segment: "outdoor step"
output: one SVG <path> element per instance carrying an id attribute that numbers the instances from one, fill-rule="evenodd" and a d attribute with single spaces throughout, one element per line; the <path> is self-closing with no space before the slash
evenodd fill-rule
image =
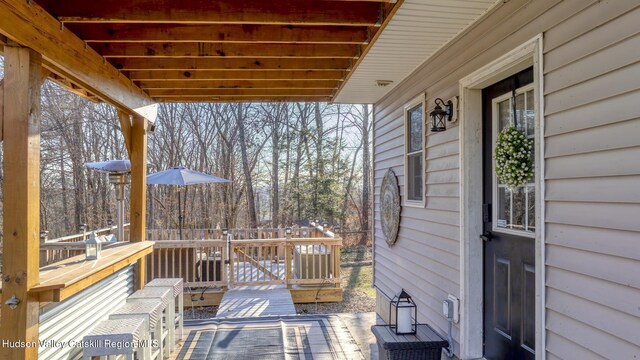
<path id="1" fill-rule="evenodd" d="M 272 288 L 254 289 L 250 288 L 229 290 L 224 295 L 217 313 L 217 318 L 237 318 L 256 317 L 271 316 L 294 315 L 296 314 L 290 290 L 284 288 L 270 287 Z"/>

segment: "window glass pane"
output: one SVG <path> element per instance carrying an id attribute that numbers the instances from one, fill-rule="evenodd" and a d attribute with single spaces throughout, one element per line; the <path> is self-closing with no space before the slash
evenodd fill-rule
<path id="1" fill-rule="evenodd" d="M 535 232 L 535 186 L 528 186 L 527 191 L 527 222 L 528 220 L 527 226 L 527 230 L 531 232 Z"/>
<path id="2" fill-rule="evenodd" d="M 526 132 L 528 136 L 533 136 L 535 132 L 535 125 L 534 98 L 533 90 L 531 90 L 526 92 L 526 127 L 527 131 Z"/>
<path id="3" fill-rule="evenodd" d="M 526 215 L 526 196 L 525 192 L 524 187 L 520 187 L 515 190 L 511 192 L 512 201 L 512 205 L 511 228 L 517 230 L 524 230 L 525 219 Z"/>
<path id="4" fill-rule="evenodd" d="M 421 201 L 423 197 L 422 172 L 423 174 L 422 165 L 422 153 L 416 153 L 418 154 L 409 155 L 407 163 L 408 167 L 407 175 L 408 177 L 407 185 L 408 187 L 407 195 L 409 200 L 416 200 Z"/>
<path id="5" fill-rule="evenodd" d="M 516 124 L 516 129 L 520 131 L 526 132 L 527 123 L 526 122 L 527 120 L 525 112 L 525 94 L 517 94 L 515 100 L 515 110 L 516 114 L 515 118 Z"/>
<path id="6" fill-rule="evenodd" d="M 422 105 L 420 105 L 408 111 L 409 134 L 409 152 L 413 152 L 422 150 L 423 123 L 422 114 Z"/>
<path id="7" fill-rule="evenodd" d="M 498 132 L 506 127 L 511 125 L 511 118 L 512 110 L 510 106 L 511 100 L 504 100 L 498 104 L 498 112 L 499 122 L 498 120 L 499 127 Z"/>
<path id="8" fill-rule="evenodd" d="M 535 232 L 535 187 L 532 185 L 520 187 L 512 191 L 504 187 L 499 187 L 498 190 L 497 218 L 496 227 L 501 228 L 531 232 Z"/>
<path id="9" fill-rule="evenodd" d="M 498 187 L 497 206 L 497 219 L 496 226 L 500 228 L 507 228 L 510 221 L 511 206 L 510 192 L 504 187 Z"/>
<path id="10" fill-rule="evenodd" d="M 496 213 L 497 217 L 495 227 L 531 233 L 535 233 L 535 173 L 528 184 L 515 189 L 508 189 L 496 178 L 497 186 L 494 190 L 497 195 Z M 493 130 L 497 133 L 508 126 L 515 126 L 517 130 L 524 131 L 529 139 L 534 140 L 535 129 L 534 96 L 533 89 L 523 93 L 517 94 L 515 98 L 515 113 L 510 99 L 499 102 L 494 110 L 498 116 L 498 128 Z M 532 148 L 531 159 L 535 165 L 535 153 Z"/>

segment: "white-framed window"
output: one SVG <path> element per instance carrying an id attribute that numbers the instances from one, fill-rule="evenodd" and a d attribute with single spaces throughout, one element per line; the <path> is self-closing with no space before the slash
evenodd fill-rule
<path id="1" fill-rule="evenodd" d="M 425 203 L 425 150 L 425 124 L 424 120 L 425 112 L 425 95 L 420 95 L 409 103 L 404 108 L 405 149 L 404 160 L 404 206 L 424 207 Z"/>

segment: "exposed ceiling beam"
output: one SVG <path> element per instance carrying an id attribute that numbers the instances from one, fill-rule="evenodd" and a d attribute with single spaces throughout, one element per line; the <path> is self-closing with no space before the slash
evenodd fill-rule
<path id="1" fill-rule="evenodd" d="M 151 105 L 154 101 L 110 64 L 104 61 L 100 55 L 90 48 L 67 28 L 62 28 L 59 22 L 38 5 L 34 4 L 30 5 L 25 0 L 0 0 L 0 32 L 13 41 L 30 48 L 41 54 L 45 63 L 49 63 L 60 71 L 61 75 L 99 97 L 103 100 L 131 113 L 136 113 L 135 109 Z"/>
<path id="2" fill-rule="evenodd" d="M 193 80 L 197 81 L 216 80 L 302 80 L 310 81 L 317 80 L 341 80 L 345 75 L 345 71 L 337 70 L 325 71 L 290 71 L 284 70 L 280 71 L 266 70 L 202 70 L 192 71 L 170 70 L 157 70 L 153 71 L 144 70 L 140 71 L 132 71 L 128 72 L 129 78 L 135 81 L 152 80 L 162 81 L 181 80 Z"/>
<path id="3" fill-rule="evenodd" d="M 196 102 L 200 103 L 217 102 L 242 102 L 246 103 L 251 102 L 255 103 L 256 102 L 331 102 L 331 96 L 299 96 L 253 96 L 249 97 L 237 96 L 201 96 L 179 97 L 158 97 L 154 99 L 160 102 Z"/>
<path id="4" fill-rule="evenodd" d="M 67 78 L 65 78 L 62 71 L 50 63 L 46 60 L 42 60 L 43 73 L 43 77 L 57 84 L 61 87 L 75 94 L 94 102 L 99 102 L 102 100 L 91 93 L 84 88 L 74 83 Z M 0 54 L 3 54 L 4 47 L 8 42 L 6 37 L 0 34 Z"/>
<path id="5" fill-rule="evenodd" d="M 335 90 L 329 89 L 153 89 L 147 91 L 151 97 L 183 97 L 206 96 L 245 96 L 249 97 L 254 96 L 331 96 Z"/>
<path id="6" fill-rule="evenodd" d="M 374 26 L 378 21 L 379 12 L 378 4 L 365 2 L 352 3 L 347 6 L 343 3 L 331 1 L 303 0 L 286 0 L 276 1 L 254 0 L 131 0 L 93 1 L 80 0 L 42 0 L 38 2 L 61 21 L 65 22 L 174 23 L 195 23 L 262 24 L 336 25 Z"/>
<path id="7" fill-rule="evenodd" d="M 82 97 L 84 97 L 94 102 L 99 102 L 100 100 L 99 98 L 91 93 L 85 89 L 73 83 L 68 79 L 61 76 L 57 74 L 52 72 L 48 77 L 48 79 L 54 82 L 60 86 L 73 93 Z"/>
<path id="8" fill-rule="evenodd" d="M 111 58 L 109 61 L 117 68 L 124 70 L 165 70 L 222 69 L 235 70 L 239 69 L 256 70 L 340 70 L 349 68 L 351 65 L 351 60 L 347 59 L 298 59 L 292 58 L 276 59 L 272 58 L 262 59 L 234 58 L 229 59 L 223 58 L 185 58 L 181 59 L 175 58 Z"/>
<path id="9" fill-rule="evenodd" d="M 189 43 L 91 43 L 91 47 L 105 57 L 225 57 L 229 58 L 238 57 L 275 57 L 279 58 L 292 57 L 317 58 L 356 58 L 359 50 L 359 45 L 351 44 L 263 44 L 256 46 L 252 44 L 236 43 L 211 43 L 195 42 Z"/>
<path id="10" fill-rule="evenodd" d="M 68 24 L 68 28 L 87 42 L 210 42 L 271 43 L 306 43 L 329 44 L 335 43 L 354 44 L 367 43 L 369 34 L 366 27 L 332 26 L 304 26 L 282 25 L 228 25 L 174 24 L 95 24 L 79 23 L 77 24 Z"/>
<path id="11" fill-rule="evenodd" d="M 195 81 L 191 80 L 185 80 L 163 81 L 152 80 L 150 81 L 141 81 L 136 84 L 144 90 L 157 89 L 235 89 L 241 88 L 260 89 L 288 89 L 292 88 L 299 89 L 334 89 L 338 87 L 340 81 L 332 80 L 300 81 L 288 80 L 250 80 L 246 81 L 228 80 Z"/>

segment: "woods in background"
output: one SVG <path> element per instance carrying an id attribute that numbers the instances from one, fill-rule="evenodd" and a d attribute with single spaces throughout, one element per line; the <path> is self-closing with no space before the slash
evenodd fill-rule
<path id="1" fill-rule="evenodd" d="M 199 185 L 179 189 L 171 186 L 148 186 L 148 228 L 177 228 L 177 191 L 183 191 L 185 228 L 287 226 L 304 220 L 316 218 L 352 231 L 369 231 L 371 162 L 370 153 L 371 112 L 369 106 L 316 103 L 168 103 L 160 105 L 155 130 L 149 137 L 149 173 L 179 165 L 232 180 L 230 184 Z M 97 104 L 70 93 L 47 81 L 42 90 L 41 226 L 50 232 L 50 238 L 76 233 L 80 224 L 87 223 L 91 230 L 106 226 L 108 219 L 115 219 L 115 197 L 106 175 L 84 168 L 85 162 L 128 158 L 114 107 L 103 104 Z M 364 244 L 368 240 L 365 233 L 357 240 Z"/>

